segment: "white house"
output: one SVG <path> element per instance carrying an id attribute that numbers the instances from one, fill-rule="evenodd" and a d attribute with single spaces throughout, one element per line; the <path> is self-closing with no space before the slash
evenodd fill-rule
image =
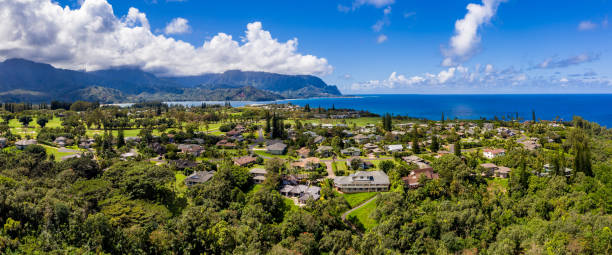
<path id="1" fill-rule="evenodd" d="M 503 149 L 484 149 L 483 152 L 483 156 L 489 159 L 492 159 L 498 156 L 504 156 L 505 154 L 505 150 Z"/>

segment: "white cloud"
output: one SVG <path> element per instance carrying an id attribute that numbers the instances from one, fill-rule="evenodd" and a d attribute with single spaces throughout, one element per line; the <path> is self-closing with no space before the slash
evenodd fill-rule
<path id="1" fill-rule="evenodd" d="M 455 26 L 455 33 L 450 40 L 450 48 L 446 49 L 444 53 L 446 57 L 442 64 L 445 66 L 455 65 L 457 61 L 462 61 L 470 57 L 474 52 L 481 40 L 478 30 L 482 25 L 488 23 L 495 14 L 500 3 L 506 0 L 482 0 L 482 5 L 470 3 L 466 6 L 468 11 L 464 18 L 456 21 Z"/>
<path id="2" fill-rule="evenodd" d="M 590 21 L 583 21 L 579 23 L 578 28 L 579 30 L 583 31 L 596 29 L 598 26 L 599 25 Z"/>
<path id="3" fill-rule="evenodd" d="M 416 15 L 416 12 L 407 12 L 403 14 L 404 18 L 408 18 L 412 17 Z"/>
<path id="4" fill-rule="evenodd" d="M 559 80 L 559 81 L 563 83 L 565 83 L 569 81 L 567 78 L 564 77 Z"/>
<path id="5" fill-rule="evenodd" d="M 244 38 L 240 41 L 234 40 L 232 36 L 224 33 L 219 33 L 199 46 L 164 36 L 152 34 L 145 15 L 133 7 L 123 19 L 116 17 L 110 4 L 104 0 L 85 0 L 79 9 L 62 8 L 53 0 L 0 0 L 0 58 L 23 58 L 52 64 L 62 68 L 95 70 L 116 66 L 131 65 L 163 75 L 192 75 L 211 72 L 221 72 L 233 69 L 274 72 L 288 74 L 330 74 L 333 69 L 324 58 L 301 54 L 297 52 L 298 39 L 292 39 L 281 43 L 267 31 L 263 30 L 260 22 L 248 23 Z"/>
<path id="6" fill-rule="evenodd" d="M 379 8 L 385 7 L 389 5 L 394 4 L 395 0 L 355 0 L 353 3 L 353 8 L 357 8 L 364 5 L 371 5 L 376 7 Z"/>
<path id="7" fill-rule="evenodd" d="M 456 69 L 453 67 L 452 67 L 447 70 L 444 70 L 439 73 L 437 77 L 438 81 L 442 84 L 446 82 L 453 77 Z"/>
<path id="8" fill-rule="evenodd" d="M 182 34 L 187 33 L 190 31 L 190 27 L 188 23 L 188 20 L 180 17 L 174 19 L 169 23 L 168 23 L 164 30 L 164 33 L 168 35 L 173 34 Z"/>
<path id="9" fill-rule="evenodd" d="M 391 12 L 391 6 L 387 6 L 383 11 L 384 15 L 389 15 Z"/>
<path id="10" fill-rule="evenodd" d="M 491 64 L 487 64 L 485 67 L 485 72 L 487 73 L 491 73 L 493 70 L 493 66 Z"/>
<path id="11" fill-rule="evenodd" d="M 377 39 L 377 43 L 379 43 L 379 44 L 384 42 L 387 41 L 388 37 L 386 35 L 382 34 L 378 36 Z"/>

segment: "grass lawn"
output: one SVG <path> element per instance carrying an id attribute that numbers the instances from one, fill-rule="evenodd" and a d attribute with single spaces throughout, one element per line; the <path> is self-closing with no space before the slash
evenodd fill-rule
<path id="1" fill-rule="evenodd" d="M 139 135 L 140 129 L 128 129 L 124 130 L 124 137 L 134 137 Z M 88 137 L 92 137 L 97 134 L 99 135 L 103 135 L 104 131 L 105 130 L 93 130 L 89 129 L 85 132 Z M 118 130 L 113 130 L 113 136 L 116 137 L 117 137 L 118 133 Z"/>
<path id="2" fill-rule="evenodd" d="M 264 151 L 261 151 L 257 150 L 259 151 L 254 151 L 255 154 L 265 157 L 274 158 L 276 157 L 277 158 L 287 159 L 291 157 L 287 155 L 273 155 Z"/>
<path id="3" fill-rule="evenodd" d="M 175 187 L 176 191 L 180 194 L 184 194 L 187 190 L 187 186 L 185 185 L 184 181 L 187 176 L 186 176 L 181 172 L 176 172 L 175 175 L 176 182 L 175 183 Z"/>
<path id="4" fill-rule="evenodd" d="M 493 189 L 502 191 L 504 192 L 508 190 L 508 178 L 495 178 L 487 180 L 489 188 L 489 189 Z"/>
<path id="5" fill-rule="evenodd" d="M 346 199 L 346 200 L 349 204 L 351 208 L 353 208 L 366 201 L 371 198 L 377 194 L 377 192 L 366 192 L 362 193 L 354 193 L 348 194 L 346 193 L 341 195 Z"/>
<path id="6" fill-rule="evenodd" d="M 364 226 L 365 230 L 369 230 L 377 225 L 378 223 L 370 217 L 371 213 L 376 209 L 376 201 L 373 201 L 368 204 L 354 211 L 347 216 L 352 217 L 356 217 L 359 222 Z"/>
<path id="7" fill-rule="evenodd" d="M 75 154 L 76 153 L 64 152 L 59 152 L 57 148 L 45 145 L 40 145 L 43 146 L 45 148 L 47 155 L 54 155 L 55 159 L 56 162 L 62 161 L 61 160 L 62 157 Z"/>

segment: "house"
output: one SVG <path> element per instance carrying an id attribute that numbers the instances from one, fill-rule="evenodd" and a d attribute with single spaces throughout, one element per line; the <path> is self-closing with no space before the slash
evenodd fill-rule
<path id="1" fill-rule="evenodd" d="M 332 152 L 333 148 L 330 146 L 319 146 L 316 151 L 317 155 L 318 153 L 320 157 L 330 157 L 334 154 Z"/>
<path id="2" fill-rule="evenodd" d="M 23 150 L 32 145 L 36 145 L 37 143 L 37 141 L 33 139 L 28 139 L 30 140 L 22 140 L 15 142 L 16 149 Z"/>
<path id="3" fill-rule="evenodd" d="M 78 145 L 78 147 L 84 149 L 88 149 L 92 147 L 95 142 L 95 140 L 90 138 L 91 139 L 82 139 Z"/>
<path id="4" fill-rule="evenodd" d="M 380 171 L 357 171 L 357 172 L 348 176 L 336 176 L 334 179 L 334 186 L 340 191 L 346 193 L 369 192 L 381 192 L 388 191 L 390 183 L 389 178 L 384 172 Z"/>
<path id="5" fill-rule="evenodd" d="M 320 192 L 321 188 L 316 186 L 296 185 L 286 185 L 281 188 L 280 193 L 285 196 L 290 197 L 297 197 L 300 203 L 306 203 L 309 199 L 318 200 L 320 197 Z"/>
<path id="6" fill-rule="evenodd" d="M 60 147 L 65 147 L 67 144 L 68 138 L 61 136 L 59 137 L 58 137 L 54 140 L 54 144 L 55 144 Z"/>
<path id="7" fill-rule="evenodd" d="M 223 139 L 225 140 L 221 140 L 218 142 L 216 144 L 217 147 L 230 149 L 232 148 L 236 148 L 237 145 L 235 143 L 229 142 L 230 141 Z"/>
<path id="8" fill-rule="evenodd" d="M 0 148 L 3 148 L 7 146 L 8 145 L 8 141 L 7 138 L 0 138 Z"/>
<path id="9" fill-rule="evenodd" d="M 334 127 L 333 124 L 322 124 L 321 127 L 323 128 L 332 129 Z"/>
<path id="10" fill-rule="evenodd" d="M 214 175 L 215 171 L 197 171 L 185 178 L 184 182 L 187 187 L 190 187 L 197 184 L 201 184 L 206 182 L 210 180 Z"/>
<path id="11" fill-rule="evenodd" d="M 479 165 L 485 169 L 485 171 L 483 174 L 486 176 L 492 176 L 496 173 L 495 172 L 499 170 L 498 166 L 492 163 L 484 163 Z"/>
<path id="12" fill-rule="evenodd" d="M 368 144 L 365 144 L 363 148 L 369 151 L 371 151 L 377 149 L 378 147 L 377 145 L 370 143 L 366 143 Z"/>
<path id="13" fill-rule="evenodd" d="M 387 145 L 386 148 L 388 151 L 392 153 L 399 152 L 403 151 L 403 145 L 399 144 L 394 144 L 396 145 Z"/>
<path id="14" fill-rule="evenodd" d="M 285 154 L 287 147 L 288 146 L 281 142 L 277 142 L 279 143 L 274 143 L 266 147 L 267 152 L 273 155 L 281 155 Z"/>
<path id="15" fill-rule="evenodd" d="M 316 137 L 317 135 L 315 132 L 311 131 L 306 131 L 301 134 L 312 137 Z"/>
<path id="16" fill-rule="evenodd" d="M 251 165 L 257 162 L 257 158 L 249 155 L 247 156 L 240 157 L 235 159 L 234 162 L 235 165 L 243 167 Z"/>
<path id="17" fill-rule="evenodd" d="M 422 185 L 419 181 L 421 177 L 421 176 L 425 176 L 425 178 L 430 179 L 438 179 L 439 175 L 438 174 L 434 172 L 433 168 L 429 167 L 428 168 L 424 168 L 418 169 L 411 171 L 409 175 L 401 178 L 403 179 L 405 185 L 410 188 L 416 188 L 421 186 Z"/>
<path id="18" fill-rule="evenodd" d="M 311 158 L 306 158 L 299 161 L 298 161 L 291 163 L 291 166 L 295 168 L 308 170 L 311 171 L 316 169 L 321 166 L 320 161 L 320 159 L 315 157 L 309 157 Z"/>
<path id="19" fill-rule="evenodd" d="M 511 169 L 507 167 L 501 166 L 499 166 L 497 170 L 496 172 L 495 170 L 495 177 L 502 178 L 508 178 L 511 171 Z"/>
<path id="20" fill-rule="evenodd" d="M 202 153 L 204 152 L 204 148 L 202 146 L 195 144 L 179 144 L 177 147 L 182 153 L 186 154 L 190 154 L 197 157 L 198 156 Z"/>
<path id="21" fill-rule="evenodd" d="M 313 143 L 318 144 L 324 141 L 325 138 L 322 136 L 316 136 L 315 138 L 314 136 Z"/>
<path id="22" fill-rule="evenodd" d="M 131 137 L 125 137 L 124 140 L 126 143 L 139 143 L 141 142 L 141 138 L 136 136 L 129 136 Z"/>
<path id="23" fill-rule="evenodd" d="M 256 184 L 260 184 L 264 182 L 266 178 L 265 179 L 265 174 L 266 176 L 267 172 L 265 169 L 261 168 L 254 168 L 249 171 L 250 174 L 254 183 Z"/>
<path id="24" fill-rule="evenodd" d="M 134 158 L 138 156 L 138 153 L 134 151 L 129 151 L 131 152 L 124 153 L 120 155 L 120 157 L 122 160 L 126 160 L 132 158 Z"/>
<path id="25" fill-rule="evenodd" d="M 347 159 L 346 163 L 347 165 L 352 167 L 352 164 L 355 160 L 357 163 L 357 169 L 368 169 L 374 167 L 373 163 L 369 161 L 366 161 L 358 157 L 351 157 Z"/>
<path id="26" fill-rule="evenodd" d="M 422 169 L 428 168 L 431 166 L 425 160 L 417 156 L 413 155 L 409 156 L 407 156 L 402 158 L 406 163 L 410 164 L 414 164 L 418 166 L 418 167 Z"/>
<path id="27" fill-rule="evenodd" d="M 305 158 L 309 157 L 310 153 L 310 149 L 306 147 L 303 147 L 298 150 L 297 151 L 298 156 L 302 157 L 300 158 Z"/>
<path id="28" fill-rule="evenodd" d="M 360 156 L 361 154 L 361 150 L 355 147 L 349 147 L 349 148 L 341 150 L 341 154 L 349 156 Z"/>
<path id="29" fill-rule="evenodd" d="M 197 167 L 197 163 L 193 161 L 189 160 L 185 160 L 181 159 L 182 160 L 176 160 L 172 161 L 172 165 L 173 165 L 178 169 L 183 170 L 189 168 L 193 168 Z"/>
<path id="30" fill-rule="evenodd" d="M 353 139 L 354 139 L 356 143 L 360 144 L 364 144 L 364 143 L 368 142 L 369 138 L 368 136 L 361 134 L 359 134 L 353 137 Z"/>
<path id="31" fill-rule="evenodd" d="M 552 171 L 555 170 L 552 168 L 554 167 L 549 164 L 545 164 L 543 167 L 544 172 L 539 174 L 541 175 L 539 176 L 549 176 Z M 567 177 L 571 176 L 572 169 L 568 168 L 564 168 L 564 172 Z"/>
<path id="32" fill-rule="evenodd" d="M 492 159 L 499 156 L 504 156 L 505 154 L 505 150 L 503 149 L 492 149 L 488 148 L 483 150 L 483 156 L 489 159 Z"/>

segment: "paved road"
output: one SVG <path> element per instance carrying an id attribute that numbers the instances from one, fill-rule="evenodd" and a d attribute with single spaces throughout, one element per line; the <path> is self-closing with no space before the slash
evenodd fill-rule
<path id="1" fill-rule="evenodd" d="M 326 166 L 326 170 L 328 174 L 327 177 L 327 178 L 332 179 L 336 178 L 335 177 L 335 175 L 333 171 L 332 162 L 327 161 L 325 162 L 324 162 Z"/>

